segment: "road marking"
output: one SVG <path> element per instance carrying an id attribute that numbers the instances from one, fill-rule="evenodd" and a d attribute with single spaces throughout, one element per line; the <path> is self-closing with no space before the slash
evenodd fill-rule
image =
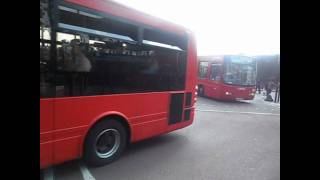
<path id="1" fill-rule="evenodd" d="M 51 167 L 44 169 L 44 173 L 43 171 L 44 175 L 44 180 L 54 180 L 54 175 L 53 168 Z"/>
<path id="2" fill-rule="evenodd" d="M 79 164 L 82 175 L 84 180 L 95 180 L 95 179 L 90 172 L 86 165 L 81 161 L 79 161 Z"/>
<path id="3" fill-rule="evenodd" d="M 280 114 L 268 113 L 251 112 L 247 112 L 235 111 L 229 111 L 213 110 L 208 110 L 200 109 L 196 109 L 196 111 L 205 112 L 211 112 L 226 113 L 234 113 L 247 114 L 262 115 L 267 115 L 280 116 Z"/>

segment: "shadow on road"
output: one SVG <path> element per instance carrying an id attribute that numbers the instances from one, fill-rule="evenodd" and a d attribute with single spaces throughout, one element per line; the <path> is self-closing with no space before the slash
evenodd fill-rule
<path id="1" fill-rule="evenodd" d="M 121 156 L 120 159 L 115 162 L 105 166 L 99 167 L 90 167 L 90 169 L 104 169 L 107 167 L 118 166 L 115 164 L 121 164 L 125 163 L 135 157 L 136 155 L 139 156 L 143 155 L 146 152 L 152 152 L 152 149 L 158 149 L 162 147 L 169 146 L 176 146 L 175 149 L 177 150 L 181 147 L 182 147 L 185 140 L 184 136 L 182 136 L 178 134 L 172 133 L 168 133 L 170 134 L 166 134 L 159 136 L 154 137 L 150 139 L 140 141 L 135 143 L 129 144 L 129 145 L 125 151 Z M 76 160 L 68 161 L 64 163 L 54 166 L 54 170 L 56 178 L 60 179 L 60 177 L 66 177 L 71 176 L 76 177 L 80 177 L 80 173 L 78 165 L 79 159 L 81 162 L 81 158 Z M 41 170 L 40 173 L 40 180 L 44 179 L 43 174 L 43 170 Z"/>
<path id="2" fill-rule="evenodd" d="M 148 150 L 162 146 L 168 145 L 172 143 L 177 143 L 179 144 L 184 140 L 184 136 L 178 135 L 180 134 L 171 133 L 170 134 L 166 134 L 159 136 L 154 137 L 149 139 L 144 140 L 134 143 L 130 144 L 125 152 L 122 156 L 125 157 L 125 156 L 129 156 L 136 153 L 140 153 L 146 150 Z"/>
<path id="3" fill-rule="evenodd" d="M 163 169 L 165 167 L 177 158 L 179 154 L 184 154 L 180 152 L 184 150 L 189 140 L 185 137 L 175 133 L 160 136 L 145 140 L 129 145 L 127 149 L 117 161 L 103 167 L 91 168 L 90 169 L 91 172 L 96 179 L 102 179 L 106 177 L 109 179 L 143 179 L 144 176 L 149 176 L 152 174 L 146 175 L 144 174 L 159 170 L 153 168 L 156 166 Z"/>
<path id="4" fill-rule="evenodd" d="M 237 104 L 242 105 L 252 105 L 252 103 L 249 99 L 248 101 L 242 100 L 222 100 L 216 99 L 209 97 L 197 97 L 200 99 L 206 101 L 213 101 L 219 103 L 224 104 L 239 105 Z"/>

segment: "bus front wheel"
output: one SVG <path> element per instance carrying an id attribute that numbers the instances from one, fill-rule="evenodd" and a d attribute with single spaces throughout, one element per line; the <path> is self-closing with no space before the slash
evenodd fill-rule
<path id="1" fill-rule="evenodd" d="M 125 129 L 120 122 L 110 119 L 105 120 L 107 121 L 103 121 L 95 125 L 90 131 L 85 141 L 84 154 L 84 161 L 90 166 L 102 166 L 110 163 L 118 159 L 124 150 L 126 146 L 127 142 L 126 130 Z"/>
<path id="2" fill-rule="evenodd" d="M 198 88 L 198 92 L 199 96 L 204 97 L 204 90 L 203 86 L 199 86 Z"/>

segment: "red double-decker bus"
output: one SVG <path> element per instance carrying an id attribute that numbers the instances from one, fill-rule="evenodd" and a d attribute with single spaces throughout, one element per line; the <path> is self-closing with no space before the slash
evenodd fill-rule
<path id="1" fill-rule="evenodd" d="M 199 96 L 206 96 L 221 100 L 250 100 L 254 99 L 256 88 L 256 60 L 250 57 L 245 56 L 233 55 L 226 55 L 224 56 L 202 56 L 198 57 L 198 88 L 198 92 Z"/>
<path id="2" fill-rule="evenodd" d="M 107 164 L 118 158 L 125 148 L 127 144 L 169 132 L 189 126 L 193 123 L 196 88 L 197 58 L 195 40 L 192 34 L 186 29 L 182 27 L 145 14 L 112 1 L 100 0 L 41 0 L 40 5 L 40 168 L 43 168 L 77 158 L 82 158 L 90 165 L 99 166 Z"/>

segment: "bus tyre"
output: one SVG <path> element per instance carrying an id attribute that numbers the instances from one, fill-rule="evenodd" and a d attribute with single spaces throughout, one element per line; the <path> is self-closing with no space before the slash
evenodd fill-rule
<path id="1" fill-rule="evenodd" d="M 126 130 L 120 122 L 110 119 L 105 120 L 107 121 L 103 121 L 94 126 L 89 132 L 85 141 L 84 152 L 83 158 L 87 165 L 92 166 L 102 166 L 110 163 L 118 159 L 125 148 L 127 143 L 127 139 Z"/>
<path id="2" fill-rule="evenodd" d="M 199 86 L 198 88 L 198 92 L 199 96 L 203 97 L 204 95 L 204 90 L 203 86 Z"/>

